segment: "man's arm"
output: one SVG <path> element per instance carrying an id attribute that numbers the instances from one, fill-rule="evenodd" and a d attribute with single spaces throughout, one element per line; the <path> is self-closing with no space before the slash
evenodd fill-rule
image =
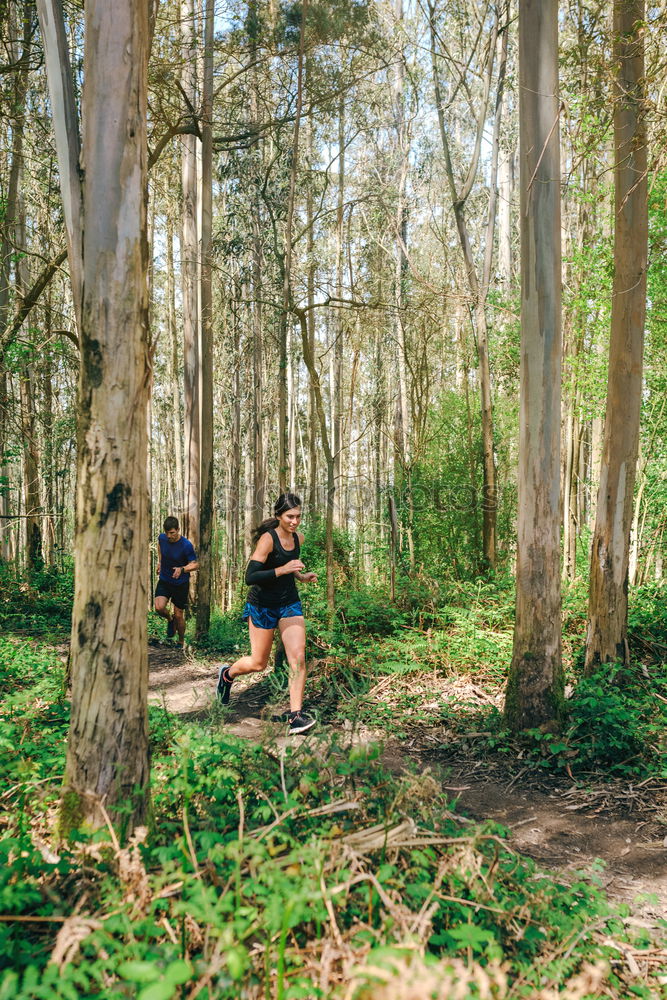
<path id="1" fill-rule="evenodd" d="M 191 543 L 188 542 L 189 547 L 187 548 L 186 553 L 190 558 L 191 560 L 182 567 L 175 567 L 172 573 L 172 577 L 176 580 L 179 579 L 182 573 L 189 573 L 197 570 L 199 565 L 194 548 Z"/>

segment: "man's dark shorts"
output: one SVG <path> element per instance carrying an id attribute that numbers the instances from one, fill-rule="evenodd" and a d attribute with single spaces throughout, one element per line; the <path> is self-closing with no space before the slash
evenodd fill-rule
<path id="1" fill-rule="evenodd" d="M 155 597 L 164 597 L 172 601 L 173 605 L 180 609 L 185 609 L 188 601 L 189 584 L 176 585 L 159 579 L 155 591 Z"/>

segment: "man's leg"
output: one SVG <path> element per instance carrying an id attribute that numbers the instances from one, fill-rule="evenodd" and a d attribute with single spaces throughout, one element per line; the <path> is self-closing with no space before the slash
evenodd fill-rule
<path id="1" fill-rule="evenodd" d="M 186 624 L 184 612 L 184 608 L 181 608 L 174 604 L 173 611 L 173 617 L 176 633 L 177 633 L 179 642 L 181 646 L 185 646 L 185 638 L 184 640 Z"/>
<path id="2" fill-rule="evenodd" d="M 172 617 L 171 616 L 166 608 L 169 599 L 164 596 L 155 596 L 154 607 L 156 614 L 168 620 Z"/>

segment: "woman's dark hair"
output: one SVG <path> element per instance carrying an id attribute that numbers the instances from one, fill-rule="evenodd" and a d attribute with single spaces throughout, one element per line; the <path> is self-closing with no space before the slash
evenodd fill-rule
<path id="1" fill-rule="evenodd" d="M 302 506 L 301 499 L 294 493 L 287 492 L 280 495 L 274 504 L 274 517 L 262 521 L 252 532 L 252 542 L 256 543 L 262 534 L 277 527 L 279 522 L 278 517 L 287 511 Z"/>

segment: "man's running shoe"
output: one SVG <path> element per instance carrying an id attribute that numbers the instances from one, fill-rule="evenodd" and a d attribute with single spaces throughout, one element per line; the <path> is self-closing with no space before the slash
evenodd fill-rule
<path id="1" fill-rule="evenodd" d="M 167 638 L 174 638 L 176 631 L 176 626 L 175 617 L 172 615 L 168 622 L 166 632 Z"/>
<path id="2" fill-rule="evenodd" d="M 217 697 L 223 705 L 229 702 L 233 678 L 229 677 L 228 673 L 230 665 L 224 663 L 220 665 L 216 693 Z"/>
<path id="3" fill-rule="evenodd" d="M 316 720 L 301 710 L 289 712 L 289 734 L 301 734 L 312 728 L 316 724 Z"/>

